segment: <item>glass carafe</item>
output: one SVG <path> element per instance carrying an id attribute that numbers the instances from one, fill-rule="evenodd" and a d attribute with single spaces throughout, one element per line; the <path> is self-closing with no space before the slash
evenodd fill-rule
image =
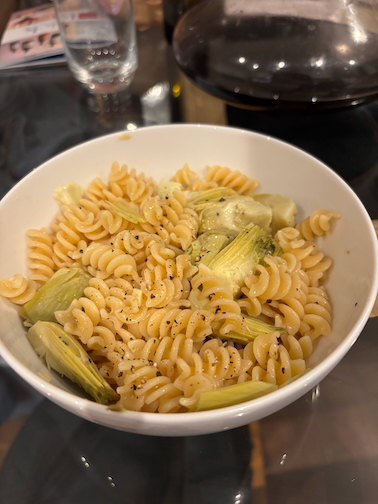
<path id="1" fill-rule="evenodd" d="M 320 110 L 359 104 L 378 97 L 378 0 L 205 0 L 185 13 L 176 25 L 173 37 L 173 50 L 178 64 L 185 74 L 204 90 L 234 105 L 255 109 L 265 109 Z"/>

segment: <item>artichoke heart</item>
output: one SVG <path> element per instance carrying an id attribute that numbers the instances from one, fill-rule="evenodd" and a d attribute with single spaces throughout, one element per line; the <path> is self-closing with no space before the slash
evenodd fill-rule
<path id="1" fill-rule="evenodd" d="M 110 205 L 115 213 L 120 216 L 126 220 L 135 224 L 141 223 L 145 223 L 146 220 L 141 213 L 123 198 L 116 198 Z"/>
<path id="2" fill-rule="evenodd" d="M 55 312 L 59 310 L 66 310 L 74 299 L 77 299 L 83 296 L 84 289 L 89 285 L 89 280 L 91 276 L 80 268 L 62 268 L 55 273 L 36 293 L 31 300 L 25 303 L 19 314 L 26 319 L 26 325 L 31 325 L 39 320 L 56 322 L 55 316 Z"/>
<path id="3" fill-rule="evenodd" d="M 262 334 L 267 334 L 275 332 L 282 333 L 286 330 L 280 327 L 276 327 L 261 320 L 257 318 L 244 315 L 243 319 L 244 321 L 244 327 L 243 332 L 231 331 L 224 335 L 221 335 L 219 332 L 221 325 L 219 322 L 212 322 L 212 328 L 215 334 L 223 340 L 231 340 L 242 344 L 246 344 L 254 340 L 258 336 Z"/>
<path id="4" fill-rule="evenodd" d="M 295 202 L 289 198 L 276 194 L 257 194 L 252 196 L 255 201 L 270 207 L 272 210 L 272 217 L 271 230 L 273 235 L 279 230 L 286 227 L 295 227 L 295 218 L 297 214 L 297 208 Z"/>
<path id="5" fill-rule="evenodd" d="M 84 189 L 79 185 L 75 183 L 69 183 L 63 185 L 56 188 L 53 196 L 56 201 L 61 205 L 79 205 L 80 200 L 84 194 Z"/>
<path id="6" fill-rule="evenodd" d="M 161 199 L 165 199 L 167 197 L 173 197 L 175 192 L 178 191 L 183 191 L 183 187 L 181 183 L 171 181 L 163 180 L 159 183 L 157 190 L 158 195 Z"/>
<path id="7" fill-rule="evenodd" d="M 265 231 L 268 231 L 270 225 L 272 220 L 272 209 L 268 206 L 256 201 L 248 196 L 239 195 L 224 198 L 220 201 L 206 204 L 200 213 L 200 218 L 199 233 L 216 230 L 231 234 L 235 236 L 248 225 L 252 223 L 257 225 Z"/>
<path id="8" fill-rule="evenodd" d="M 235 239 L 215 256 L 210 263 L 209 267 L 215 275 L 223 279 L 231 290 L 234 297 L 239 295 L 243 284 L 245 276 L 252 273 L 255 266 L 262 261 L 266 255 L 278 255 L 283 252 L 277 242 L 270 236 L 265 233 L 259 226 L 251 224 L 241 231 Z"/>
<path id="9" fill-rule="evenodd" d="M 52 322 L 39 321 L 30 328 L 27 333 L 28 340 L 39 357 L 46 362 L 48 368 L 53 370 L 66 377 L 81 387 L 99 403 L 104 404 L 117 401 L 119 397 L 118 395 L 105 380 L 94 363 L 79 342 L 71 335 L 65 332 L 63 328 L 59 324 Z"/>
<path id="10" fill-rule="evenodd" d="M 199 212 L 204 208 L 210 203 L 215 203 L 222 202 L 228 197 L 235 195 L 235 191 L 227 187 L 223 187 L 219 186 L 221 187 L 217 187 L 201 191 L 193 192 L 187 191 L 186 194 L 188 201 L 193 204 L 196 211 Z"/>
<path id="11" fill-rule="evenodd" d="M 184 252 L 190 256 L 192 265 L 197 265 L 201 263 L 208 265 L 218 252 L 224 248 L 233 238 L 223 233 L 209 232 L 200 234 L 196 240 L 192 242 L 189 248 Z"/>
<path id="12" fill-rule="evenodd" d="M 242 403 L 256 398 L 277 390 L 278 386 L 274 384 L 258 381 L 248 381 L 246 382 L 232 385 L 213 390 L 201 392 L 198 403 L 190 411 L 202 411 L 216 409 Z"/>

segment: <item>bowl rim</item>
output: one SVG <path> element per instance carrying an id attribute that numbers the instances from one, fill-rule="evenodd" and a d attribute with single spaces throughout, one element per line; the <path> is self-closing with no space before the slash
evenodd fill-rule
<path id="1" fill-rule="evenodd" d="M 369 293 L 361 314 L 346 336 L 335 349 L 318 364 L 307 372 L 293 381 L 266 395 L 235 405 L 216 409 L 197 412 L 171 413 L 160 414 L 149 412 L 132 411 L 128 410 L 114 411 L 105 405 L 97 403 L 84 397 L 77 396 L 49 382 L 26 367 L 9 351 L 0 338 L 0 354 L 11 368 L 15 371 L 33 387 L 46 397 L 67 409 L 74 403 L 76 409 L 88 412 L 96 419 L 100 416 L 104 417 L 105 425 L 112 427 L 111 418 L 123 416 L 125 429 L 129 422 L 145 422 L 158 428 L 161 424 L 168 427 L 187 423 L 191 425 L 196 421 L 197 425 L 206 420 L 225 420 L 233 416 L 246 416 L 251 409 L 259 411 L 268 410 L 270 414 L 283 407 L 278 405 L 276 409 L 267 407 L 279 404 L 287 405 L 304 394 L 303 390 L 308 390 L 318 384 L 341 360 L 354 344 L 367 322 L 375 301 L 378 288 L 378 244 L 373 225 L 371 223 L 370 238 L 376 257 L 372 274 L 373 279 Z M 290 143 L 269 135 L 238 127 L 191 123 L 174 124 L 145 126 L 129 132 L 122 130 L 91 139 L 69 148 L 50 158 L 23 177 L 18 183 L 13 186 L 0 202 L 0 210 L 4 202 L 11 198 L 22 184 L 27 184 L 29 180 L 36 172 L 47 168 L 51 162 L 64 157 L 69 153 L 82 150 L 96 143 L 128 133 L 132 135 L 143 135 L 145 131 L 158 130 L 186 129 L 221 130 L 235 134 L 243 134 L 275 142 L 288 149 L 293 150 L 305 157 L 315 160 L 318 165 L 341 183 L 360 208 L 367 219 L 371 220 L 365 207 L 355 192 L 342 177 L 313 155 Z"/>

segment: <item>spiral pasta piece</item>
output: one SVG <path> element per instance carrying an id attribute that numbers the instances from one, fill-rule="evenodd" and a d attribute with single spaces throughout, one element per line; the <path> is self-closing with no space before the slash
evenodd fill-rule
<path id="1" fill-rule="evenodd" d="M 79 242 L 84 238 L 75 228 L 73 223 L 78 220 L 76 216 L 72 211 L 71 206 L 64 205 L 62 208 L 62 213 L 56 215 L 57 224 L 55 222 L 54 231 L 55 235 L 54 239 L 52 259 L 55 265 L 54 269 L 56 270 L 61 268 L 65 268 L 73 266 L 74 262 L 71 255 L 76 249 Z"/>
<path id="2" fill-rule="evenodd" d="M 80 207 L 72 205 L 62 208 L 65 212 L 65 216 L 70 222 L 71 226 L 81 233 L 88 241 L 99 241 L 116 233 L 128 228 L 130 223 L 115 212 L 107 200 L 91 201 L 85 198 L 80 198 L 79 203 Z"/>
<path id="3" fill-rule="evenodd" d="M 331 309 L 326 292 L 322 288 L 314 287 L 309 287 L 309 292 L 306 305 L 304 307 L 303 322 L 310 327 L 304 331 L 304 335 L 310 336 L 313 340 L 322 335 L 327 336 L 331 333 Z"/>
<path id="4" fill-rule="evenodd" d="M 137 272 L 137 268 L 135 260 L 132 256 L 118 249 L 114 249 L 112 246 L 95 242 L 93 242 L 87 247 L 81 248 L 79 252 L 81 259 L 83 265 L 88 267 L 88 271 L 94 276 L 101 278 L 107 278 L 113 275 L 116 277 L 128 276 L 138 283 L 141 281 Z"/>
<path id="5" fill-rule="evenodd" d="M 301 298 L 303 302 L 303 288 L 307 291 L 306 287 L 303 283 L 298 272 L 298 267 L 300 264 L 295 256 L 289 252 L 279 257 L 266 257 L 264 260 L 267 266 L 259 265 L 256 266 L 253 274 L 249 275 L 245 278 L 245 286 L 241 288 L 245 298 L 240 299 L 238 302 L 240 306 L 245 308 L 250 316 L 257 316 L 264 312 L 264 306 L 267 302 L 270 305 L 272 301 L 279 300 L 284 300 L 292 298 Z M 268 311 L 267 316 L 273 316 Z"/>
<path id="6" fill-rule="evenodd" d="M 129 170 L 126 164 L 120 167 L 118 163 L 114 162 L 111 167 L 111 171 L 108 182 L 111 193 L 134 203 L 139 203 L 143 201 L 147 198 L 156 193 L 156 185 L 151 178 L 146 179 L 145 175 L 143 173 L 137 174 L 136 170 L 134 169 Z"/>
<path id="7" fill-rule="evenodd" d="M 38 288 L 37 283 L 32 280 L 28 280 L 20 274 L 16 274 L 9 279 L 0 279 L 0 295 L 16 304 L 21 305 L 25 304 L 28 301 L 34 296 Z"/>
<path id="8" fill-rule="evenodd" d="M 257 381 L 264 381 L 270 383 L 279 385 L 305 371 L 305 365 L 304 354 L 300 343 L 294 347 L 294 340 L 298 341 L 292 336 L 290 351 L 283 345 L 279 333 L 271 333 L 269 334 L 261 335 L 256 338 L 253 344 L 253 351 L 256 358 L 256 362 L 252 369 L 251 374 L 252 380 Z M 306 343 L 303 341 L 303 347 L 306 347 Z"/>
<path id="9" fill-rule="evenodd" d="M 46 228 L 39 229 L 41 230 L 29 229 L 27 232 L 28 237 L 33 238 L 29 241 L 28 245 L 31 250 L 28 254 L 28 257 L 30 261 L 29 266 L 33 273 L 30 274 L 30 279 L 40 284 L 45 284 L 57 269 L 57 267 L 53 260 L 53 245 L 54 241 L 52 236 Z"/>
<path id="10" fill-rule="evenodd" d="M 208 182 L 215 182 L 218 186 L 227 187 L 234 190 L 237 194 L 244 195 L 251 195 L 258 185 L 258 183 L 256 180 L 252 179 L 238 171 L 231 170 L 227 167 L 216 166 L 207 167 L 207 173 L 205 179 Z"/>
<path id="11" fill-rule="evenodd" d="M 315 211 L 308 217 L 301 222 L 296 225 L 296 229 L 300 231 L 301 236 L 308 241 L 312 240 L 316 236 L 323 236 L 330 230 L 331 224 L 331 219 L 339 219 L 341 216 L 339 212 L 337 212 L 326 210 L 320 209 Z"/>
<path id="12" fill-rule="evenodd" d="M 188 164 L 185 164 L 182 168 L 178 170 L 174 176 L 170 180 L 174 182 L 180 183 L 183 189 L 191 191 L 201 191 L 209 189 L 215 187 L 217 187 L 217 183 L 212 181 L 208 181 L 202 178 L 200 178 L 198 174 L 191 170 Z"/>
<path id="13" fill-rule="evenodd" d="M 194 341 L 204 341 L 206 337 L 212 335 L 212 330 L 211 323 L 214 319 L 214 315 L 206 310 L 193 310 L 187 307 L 181 302 L 179 303 L 174 303 L 168 308 L 152 309 L 148 311 L 145 318 L 138 323 L 138 333 L 146 339 L 153 338 L 163 338 L 167 336 L 175 337 L 182 334 Z"/>

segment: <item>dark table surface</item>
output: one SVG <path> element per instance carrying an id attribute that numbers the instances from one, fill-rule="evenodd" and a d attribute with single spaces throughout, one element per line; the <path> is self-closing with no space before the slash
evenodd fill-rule
<path id="1" fill-rule="evenodd" d="M 31 390 L 0 358 L 0 504 L 74 504 L 78 503 L 199 504 L 377 504 L 378 498 L 378 319 L 371 317 L 357 342 L 338 366 L 316 388 L 288 407 L 258 422 L 220 434 L 183 438 L 157 438 L 119 432 L 86 421 L 72 415 Z M 363 201 L 372 219 L 378 218 L 378 103 L 320 114 L 278 115 L 234 109 L 197 91 L 179 73 L 160 26 L 139 33 L 140 66 L 130 89 L 119 96 L 97 97 L 89 95 L 73 78 L 65 66 L 0 71 L 0 197 L 32 169 L 61 151 L 92 138 L 115 131 L 150 125 L 177 122 L 202 122 L 223 124 L 252 129 L 287 141 L 304 149 L 326 163 L 349 183 Z"/>

